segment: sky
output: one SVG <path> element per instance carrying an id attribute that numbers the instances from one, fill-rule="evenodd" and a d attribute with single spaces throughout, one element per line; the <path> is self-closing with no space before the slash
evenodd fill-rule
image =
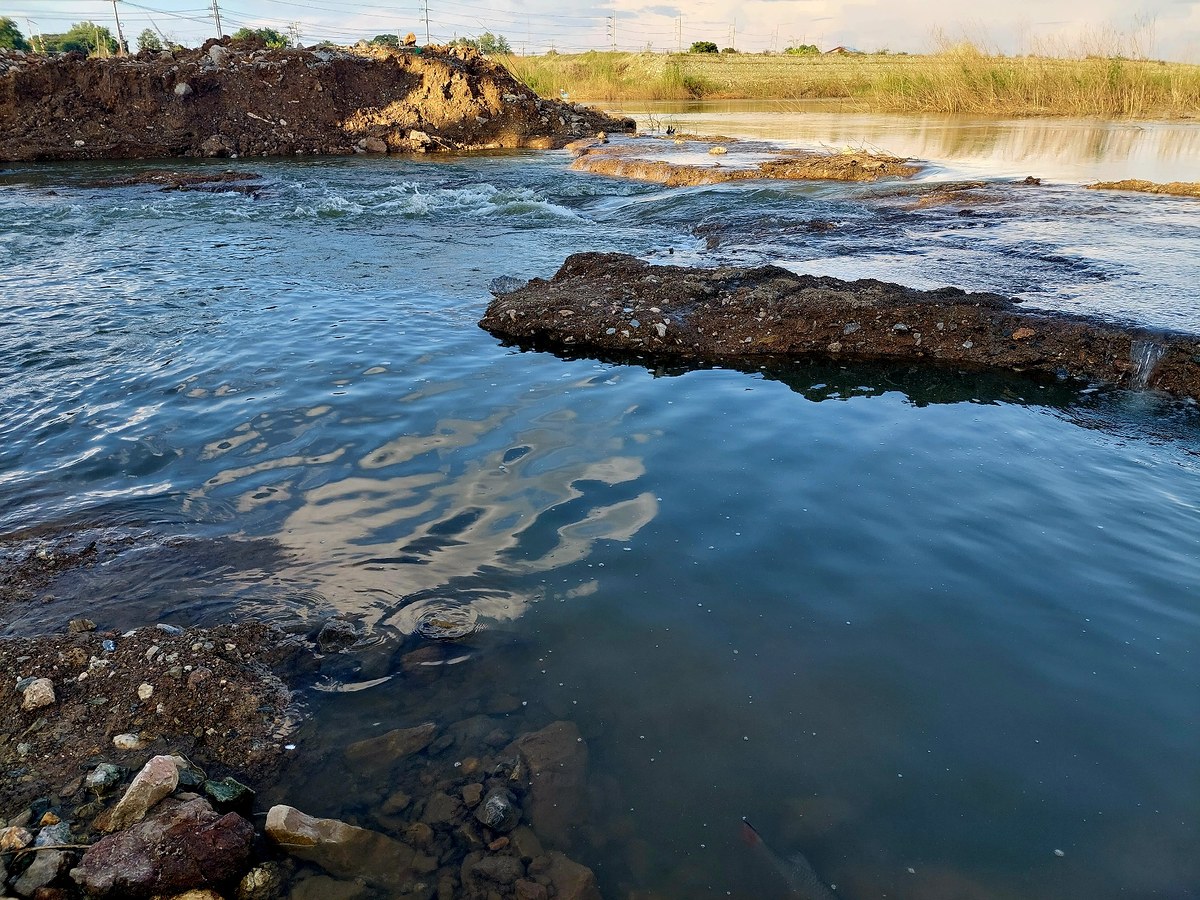
<path id="1" fill-rule="evenodd" d="M 688 47 L 693 41 L 709 41 L 746 52 L 781 51 L 790 45 L 813 44 L 824 50 L 840 45 L 860 50 L 922 53 L 965 39 L 991 50 L 1008 54 L 1035 52 L 1069 55 L 1092 53 L 1200 62 L 1200 0 L 1147 0 L 1141 4 L 1118 0 L 1011 0 L 983 4 L 961 0 L 889 0 L 885 2 L 822 0 L 690 0 L 684 3 L 625 0 L 567 3 L 544 0 L 402 0 L 396 5 L 383 0 L 217 0 L 224 31 L 267 26 L 285 32 L 293 25 L 305 45 L 325 40 L 346 43 L 384 33 L 416 33 L 420 41 L 445 42 L 456 36 L 477 36 L 486 31 L 505 36 L 516 52 L 540 53 L 552 48 L 562 52 L 609 49 L 665 51 Z M 143 28 L 190 46 L 216 34 L 210 0 L 115 0 L 126 38 L 133 44 Z M 11 16 L 26 35 L 64 31 L 75 21 L 90 20 L 114 30 L 112 0 L 0 0 L 0 16 Z"/>

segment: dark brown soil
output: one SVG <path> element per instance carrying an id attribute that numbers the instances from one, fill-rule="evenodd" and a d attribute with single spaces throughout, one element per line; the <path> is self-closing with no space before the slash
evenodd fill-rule
<path id="1" fill-rule="evenodd" d="M 626 255 L 589 253 L 570 256 L 552 280 L 535 279 L 521 289 L 497 297 L 488 307 L 480 326 L 503 338 L 532 344 L 622 355 L 652 353 L 655 357 L 738 361 L 771 356 L 918 362 L 976 370 L 998 369 L 1126 386 L 1142 386 L 1200 400 L 1200 336 L 1156 333 L 1077 316 L 1024 310 L 1013 299 L 949 288 L 926 292 L 874 280 L 847 282 L 835 278 L 798 275 L 778 267 L 703 269 L 652 265 Z M 1138 382 L 1135 345 L 1142 340 L 1161 347 L 1164 353 L 1143 386 Z"/>
<path id="2" fill-rule="evenodd" d="M 0 160 L 49 160 L 446 151 L 528 147 L 549 149 L 597 132 L 633 130 L 635 123 L 577 105 L 539 98 L 504 69 L 471 49 L 449 47 L 266 49 L 258 40 L 209 41 L 201 48 L 156 53 L 144 51 L 130 58 L 88 59 L 77 53 L 54 57 L 0 50 Z"/>
<path id="3" fill-rule="evenodd" d="M 181 753 L 214 778 L 233 773 L 247 783 L 261 783 L 276 771 L 286 753 L 284 746 L 291 725 L 291 693 L 274 673 L 302 645 L 264 624 L 248 623 L 182 631 L 148 627 L 124 634 L 87 631 L 35 638 L 9 638 L 0 643 L 0 711 L 0 818 L 13 815 L 39 796 L 72 806 L 88 799 L 79 779 L 103 760 L 137 771 L 155 753 Z M 23 710 L 18 681 L 28 678 L 49 678 L 53 683 L 57 702 L 38 710 Z M 123 734 L 139 734 L 145 746 L 124 752 L 113 745 L 113 737 Z M 153 690 L 145 700 L 138 695 L 145 684 Z"/>
<path id="4" fill-rule="evenodd" d="M 920 171 L 920 167 L 907 160 L 869 152 L 769 151 L 769 158 L 763 161 L 756 145 L 745 145 L 728 138 L 718 144 L 678 139 L 670 145 L 656 139 L 634 139 L 618 143 L 577 143 L 572 147 L 579 155 L 570 167 L 574 170 L 595 174 L 658 183 L 671 187 L 704 185 L 741 180 L 767 179 L 784 180 L 825 180 L 867 182 L 896 177 L 910 177 Z M 713 159 L 703 163 L 672 158 L 707 153 Z M 742 149 L 757 151 L 753 158 L 741 159 Z"/>

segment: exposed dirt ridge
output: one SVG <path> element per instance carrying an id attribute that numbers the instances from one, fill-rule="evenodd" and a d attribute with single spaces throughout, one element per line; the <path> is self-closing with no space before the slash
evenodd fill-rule
<path id="1" fill-rule="evenodd" d="M 572 349 L 681 358 L 746 360 L 757 357 L 812 356 L 866 360 L 902 360 L 975 369 L 1004 369 L 1134 387 L 1147 387 L 1200 400 L 1200 336 L 1154 332 L 1078 316 L 1021 309 L 1015 300 L 993 294 L 965 292 L 956 288 L 922 291 L 873 280 L 850 281 L 796 274 L 778 267 L 702 269 L 653 265 L 623 254 L 586 253 L 570 256 L 552 280 L 537 279 L 492 301 L 479 324 L 501 338 Z"/>
<path id="2" fill-rule="evenodd" d="M 632 130 L 635 124 L 579 105 L 541 99 L 502 67 L 469 48 L 325 48 L 269 50 L 260 41 L 222 39 L 197 49 L 140 53 L 128 58 L 88 59 L 77 53 L 53 57 L 0 50 L 0 160 L 53 160 L 255 155 L 348 154 L 359 152 L 423 152 L 509 148 L 552 148 L 600 131 Z"/>

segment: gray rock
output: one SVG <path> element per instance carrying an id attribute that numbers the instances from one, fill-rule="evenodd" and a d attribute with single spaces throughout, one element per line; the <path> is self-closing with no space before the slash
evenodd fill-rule
<path id="1" fill-rule="evenodd" d="M 185 98 L 193 93 L 193 88 L 187 82 L 180 82 L 175 85 L 174 90 L 174 94 L 177 98 L 181 99 Z"/>
<path id="2" fill-rule="evenodd" d="M 122 779 L 122 768 L 110 763 L 102 763 L 86 776 L 85 783 L 88 789 L 101 796 L 108 794 Z"/>
<path id="3" fill-rule="evenodd" d="M 213 64 L 219 67 L 223 66 L 228 60 L 231 54 L 227 48 L 218 44 L 210 47 L 208 54 L 209 58 Z"/>
<path id="4" fill-rule="evenodd" d="M 443 792 L 436 792 L 428 798 L 421 820 L 432 827 L 445 826 L 451 824 L 457 816 L 461 804 L 457 799 Z"/>
<path id="5" fill-rule="evenodd" d="M 350 647 L 359 639 L 359 633 L 355 624 L 351 621 L 339 618 L 331 618 L 324 623 L 317 636 L 316 641 L 320 652 L 325 653 L 337 652 Z"/>
<path id="6" fill-rule="evenodd" d="M 71 861 L 71 853 L 60 850 L 44 850 L 37 853 L 33 862 L 25 872 L 13 882 L 13 888 L 18 894 L 28 897 L 40 888 L 46 886 L 65 871 Z"/>
<path id="7" fill-rule="evenodd" d="M 475 819 L 494 831 L 505 833 L 514 829 L 519 822 L 521 813 L 514 797 L 509 791 L 501 787 L 491 789 L 480 805 L 475 809 Z"/>
<path id="8" fill-rule="evenodd" d="M 69 823 L 61 821 L 53 825 L 48 825 L 41 828 L 34 842 L 35 847 L 48 847 L 72 843 L 72 837 Z"/>
<path id="9" fill-rule="evenodd" d="M 235 878 L 245 870 L 254 836 L 253 826 L 235 813 L 220 815 L 205 800 L 198 798 L 182 803 L 174 800 L 166 801 L 154 815 L 124 831 L 107 836 L 91 846 L 71 876 L 92 900 L 141 900 L 159 895 L 172 896 L 189 889 L 202 888 Z"/>
<path id="10" fill-rule="evenodd" d="M 133 733 L 126 733 L 114 736 L 112 740 L 114 746 L 118 751 L 129 752 L 144 749 L 146 742 L 139 734 Z"/>

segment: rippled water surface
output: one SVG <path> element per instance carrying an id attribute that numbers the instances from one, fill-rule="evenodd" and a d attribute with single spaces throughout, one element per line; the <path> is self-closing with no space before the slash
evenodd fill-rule
<path id="1" fill-rule="evenodd" d="M 1158 398 L 947 372 L 816 364 L 689 371 L 646 361 L 571 359 L 504 346 L 476 327 L 496 275 L 549 276 L 571 251 L 616 250 L 693 265 L 778 263 L 802 271 L 1004 291 L 1034 304 L 1195 331 L 1200 202 L 1082 191 L 1084 176 L 1016 190 L 1008 162 L 945 157 L 923 178 L 992 180 L 997 202 L 920 206 L 906 186 L 752 184 L 672 191 L 570 173 L 555 153 L 427 160 L 358 159 L 234 162 L 264 175 L 261 197 L 88 186 L 132 166 L 22 167 L 0 173 L 0 533 L 105 529 L 133 538 L 133 547 L 81 582 L 90 615 L 104 627 L 204 623 L 251 615 L 307 628 L 338 612 L 360 621 L 365 640 L 313 676 L 308 725 L 281 795 L 318 814 L 366 817 L 389 787 L 370 772 L 343 773 L 329 763 L 347 741 L 430 718 L 446 725 L 483 713 L 510 736 L 566 717 L 577 724 L 589 747 L 591 803 L 569 849 L 597 871 L 606 897 L 783 896 L 776 874 L 738 842 L 738 820 L 747 815 L 783 855 L 801 850 L 844 898 L 1195 897 L 1200 880 L 1200 599 L 1200 445 L 1195 408 Z M 64 603 L 17 609 L 7 633 L 55 630 L 69 616 Z M 406 672 L 403 656 L 424 646 L 443 664 Z"/>

